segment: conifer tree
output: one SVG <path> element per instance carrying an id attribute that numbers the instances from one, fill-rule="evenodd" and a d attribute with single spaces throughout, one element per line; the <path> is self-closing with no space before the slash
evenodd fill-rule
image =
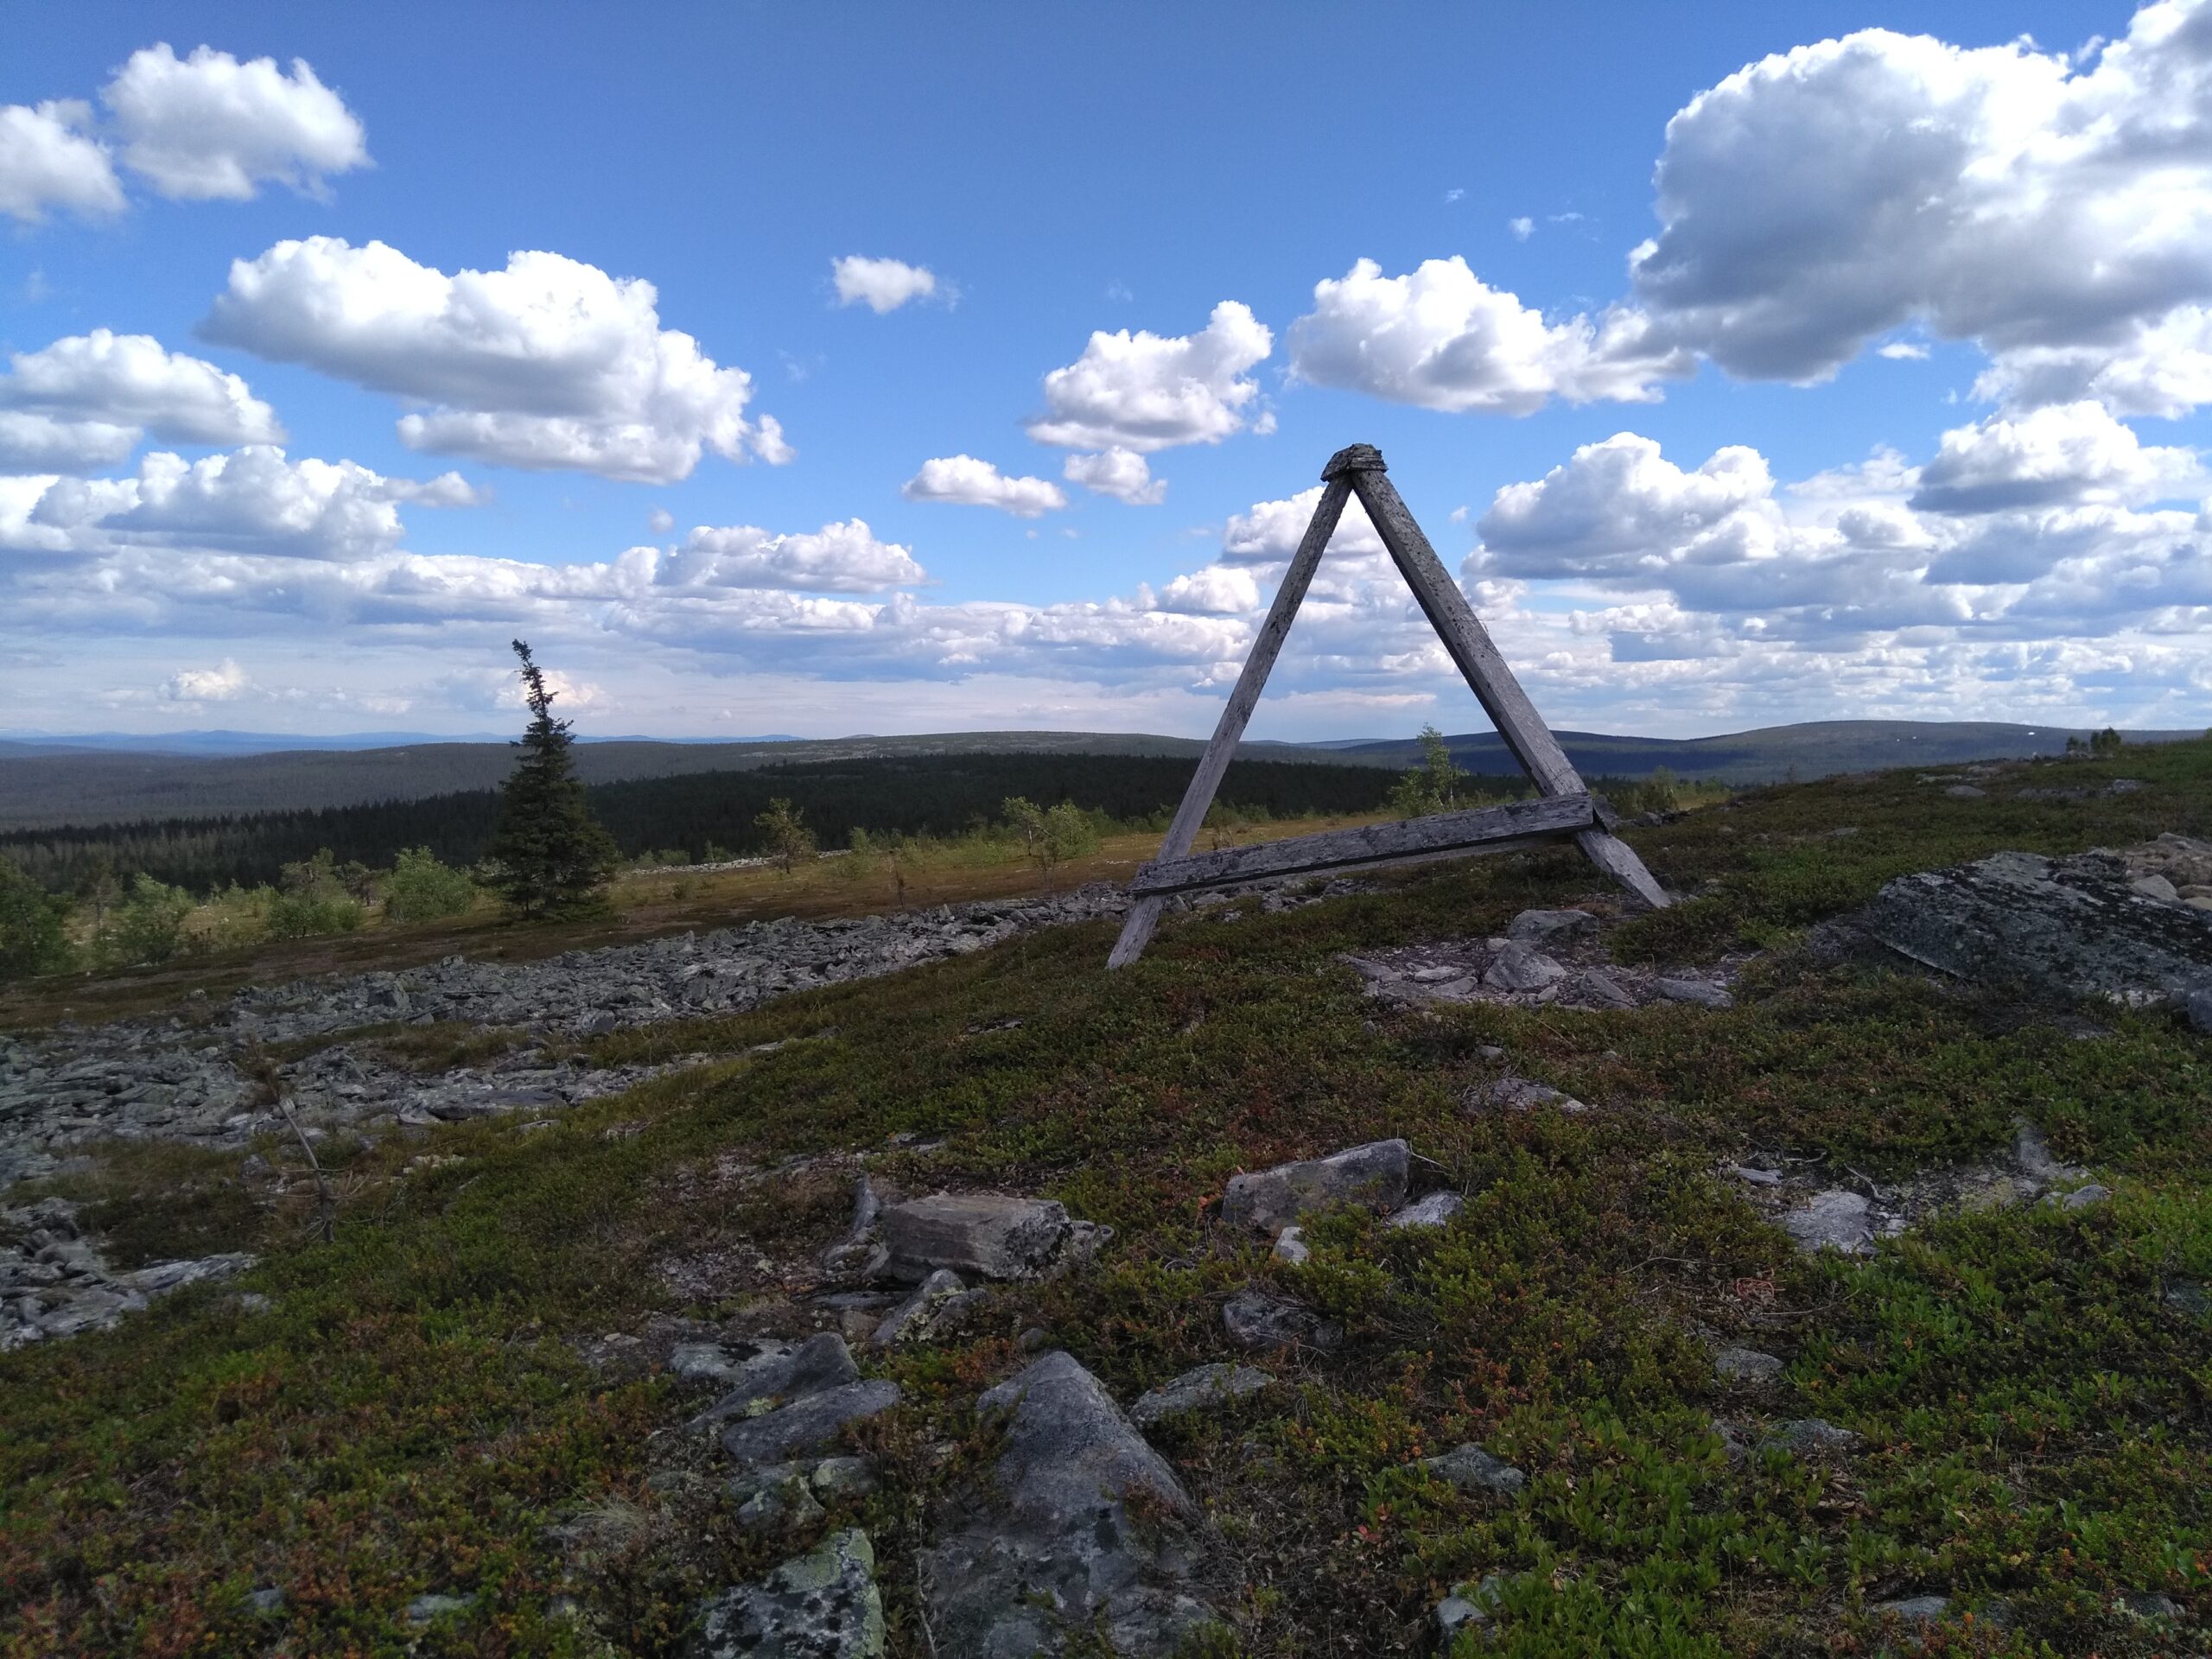
<path id="1" fill-rule="evenodd" d="M 489 853 L 501 870 L 496 884 L 505 900 L 523 916 L 532 918 L 585 914 L 603 906 L 605 887 L 620 859 L 613 840 L 590 812 L 583 786 L 574 772 L 571 721 L 554 717 L 551 707 L 558 693 L 550 691 L 525 641 L 512 641 L 532 720 L 516 746 L 519 751 L 515 769 L 503 787 L 499 823 Z"/>

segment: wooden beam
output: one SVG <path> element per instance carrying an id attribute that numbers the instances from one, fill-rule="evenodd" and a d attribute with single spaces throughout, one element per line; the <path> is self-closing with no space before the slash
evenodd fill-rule
<path id="1" fill-rule="evenodd" d="M 1347 479 L 1327 480 L 1304 537 L 1284 575 L 1268 613 L 1161 845 L 1160 860 L 1178 859 L 1189 852 L 1258 700 L 1274 664 L 1341 515 L 1352 486 Z M 1158 924 L 1162 902 L 1158 897 L 1139 898 L 1132 906 L 1108 963 L 1116 969 L 1137 959 Z"/>
<path id="2" fill-rule="evenodd" d="M 1132 897 L 1172 894 L 1245 881 L 1427 856 L 1506 843 L 1522 846 L 1592 828 L 1595 804 L 1588 795 L 1562 795 L 1357 827 L 1186 856 L 1159 859 L 1141 868 L 1129 885 Z"/>
<path id="3" fill-rule="evenodd" d="M 1391 483 L 1380 453 L 1363 444 L 1338 453 L 1324 474 L 1349 477 L 1371 521 L 1420 604 L 1503 741 L 1543 795 L 1585 793 L 1586 786 L 1528 696 Z M 1654 908 L 1666 908 L 1671 901 L 1631 847 L 1600 825 L 1594 825 L 1577 836 L 1579 848 L 1601 869 Z"/>

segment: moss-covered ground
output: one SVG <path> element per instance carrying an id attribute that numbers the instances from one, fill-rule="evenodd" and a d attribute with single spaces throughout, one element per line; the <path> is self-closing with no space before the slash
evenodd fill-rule
<path id="1" fill-rule="evenodd" d="M 188 1290 L 113 1332 L 0 1357 L 0 1650 L 13 1655 L 672 1653 L 696 1599 L 812 1541 L 746 1535 L 715 1487 L 713 1457 L 677 1429 L 697 1400 L 649 1370 L 603 1363 L 605 1339 L 667 1314 L 775 1328 L 786 1281 L 843 1226 L 855 1151 L 909 1190 L 971 1184 L 1050 1194 L 1117 1233 L 1092 1270 L 1001 1296 L 957 1339 L 887 1361 L 911 1402 L 870 1436 L 893 1478 L 822 1520 L 870 1529 L 898 1653 L 928 1653 L 913 1573 L 934 1500 L 988 1449 L 974 1395 L 1022 1363 L 1015 1334 L 1038 1325 L 1128 1399 L 1224 1351 L 1219 1303 L 1248 1282 L 1272 1283 L 1344 1321 L 1344 1347 L 1281 1365 L 1287 1384 L 1160 1439 L 1217 1528 L 1224 1652 L 1286 1656 L 1419 1651 L 1437 1598 L 1462 1580 L 1503 1575 L 1484 1652 L 1541 1656 L 1945 1653 L 2132 1656 L 2203 1651 L 2204 1627 L 2141 1618 L 2120 1598 L 2156 1592 L 2212 1622 L 2212 1320 L 2185 1288 L 2212 1281 L 2212 1042 L 2166 1014 L 2047 1010 L 1802 948 L 1805 929 L 1859 902 L 1889 876 L 2015 847 L 2056 852 L 2212 830 L 2212 743 L 2015 769 L 1964 801 L 1904 773 L 1774 789 L 1633 835 L 1662 880 L 1698 897 L 1612 933 L 1624 957 L 1684 964 L 1758 948 L 1731 1011 L 1391 1010 L 1365 998 L 1341 950 L 1497 930 L 1519 908 L 1598 896 L 1587 871 L 1564 855 L 1427 867 L 1300 911 L 1172 924 L 1133 971 L 1104 972 L 1110 927 L 1059 929 L 900 976 L 801 995 L 747 1015 L 600 1039 L 607 1060 L 704 1052 L 718 1057 L 538 1129 L 476 1122 L 353 1156 L 334 1243 L 307 1243 L 295 1220 L 222 1198 L 223 1172 L 145 1154 L 72 1178 L 142 1253 L 253 1245 L 265 1261 L 240 1285 Z M 1800 1258 L 1719 1166 L 1759 1151 L 1885 1179 L 2000 1147 L 2023 1116 L 2114 1189 L 2112 1202 L 2069 1213 L 2037 1206 L 1942 1218 L 1855 1262 Z M 1236 1170 L 1401 1135 L 1469 1205 L 1441 1233 L 1391 1233 L 1352 1213 L 1321 1224 L 1312 1262 L 1293 1269 L 1211 1225 L 1207 1204 Z M 1730 1456 L 1713 1421 L 1823 1416 L 1866 1437 L 1853 1457 Z M 1460 1102 L 1491 1046 L 1598 1110 L 1471 1114 Z M 1529 1471 L 1515 1497 L 1460 1497 L 1408 1465 L 1474 1439 Z M 1714 1381 L 1713 1340 L 1742 1341 L 1788 1361 L 1781 1382 L 1758 1393 Z M 1925 1638 L 1884 1627 L 1875 1603 L 1947 1593 L 1955 1617 Z M 2092 788 L 2117 775 L 2145 781 L 2130 794 L 2023 802 L 2018 785 Z M 466 1605 L 419 1626 L 405 1609 L 427 1591 Z"/>

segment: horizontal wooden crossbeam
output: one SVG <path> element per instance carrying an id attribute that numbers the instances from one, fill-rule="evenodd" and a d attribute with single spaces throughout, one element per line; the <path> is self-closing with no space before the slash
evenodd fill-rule
<path id="1" fill-rule="evenodd" d="M 1495 851 L 1600 828 L 1605 817 L 1599 800 L 1587 792 L 1557 795 L 1486 807 L 1362 826 L 1213 852 L 1154 861 L 1139 868 L 1129 886 L 1132 898 L 1157 897 L 1249 881 L 1486 848 Z"/>

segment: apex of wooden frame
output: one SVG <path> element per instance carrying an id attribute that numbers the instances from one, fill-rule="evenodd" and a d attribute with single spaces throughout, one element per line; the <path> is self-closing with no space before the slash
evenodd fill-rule
<path id="1" fill-rule="evenodd" d="M 1256 879 L 1462 853 L 1506 851 L 1569 837 L 1594 864 L 1647 904 L 1662 908 L 1670 902 L 1633 849 L 1612 833 L 1615 819 L 1603 801 L 1590 793 L 1390 482 L 1382 454 L 1371 444 L 1353 444 L 1333 454 L 1322 472 L 1325 488 L 1158 855 L 1131 881 L 1132 905 L 1108 965 L 1117 968 L 1137 960 L 1156 926 L 1166 896 Z M 1196 857 L 1191 855 L 1195 839 L 1344 507 L 1355 493 L 1414 596 L 1507 746 L 1536 787 L 1536 800 L 1297 838 Z"/>
<path id="2" fill-rule="evenodd" d="M 1348 446 L 1332 455 L 1322 471 L 1321 477 L 1325 483 L 1342 476 L 1358 472 L 1386 473 L 1387 465 L 1378 448 L 1370 444 L 1359 443 Z"/>

